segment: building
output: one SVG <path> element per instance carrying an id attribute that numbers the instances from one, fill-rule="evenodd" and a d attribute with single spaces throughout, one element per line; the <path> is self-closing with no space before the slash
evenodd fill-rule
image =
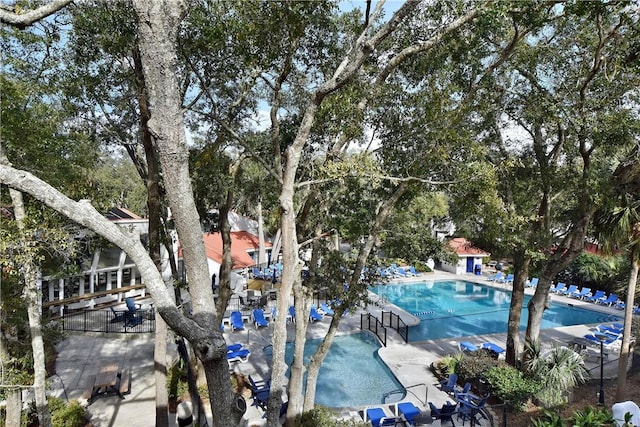
<path id="1" fill-rule="evenodd" d="M 474 246 L 471 242 L 464 238 L 453 238 L 447 242 L 451 249 L 458 255 L 458 259 L 455 264 L 451 264 L 445 261 L 442 261 L 441 269 L 456 274 L 462 274 L 469 273 L 480 274 L 481 272 L 484 257 L 490 257 L 490 253 L 487 252 Z"/>

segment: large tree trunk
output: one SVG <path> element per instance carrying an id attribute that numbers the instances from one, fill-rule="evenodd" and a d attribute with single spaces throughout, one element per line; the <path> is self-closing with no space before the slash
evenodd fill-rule
<path id="1" fill-rule="evenodd" d="M 618 363 L 618 368 L 616 389 L 615 402 L 621 402 L 627 400 L 626 395 L 627 371 L 628 359 L 630 351 L 631 333 L 631 327 L 632 327 L 636 285 L 637 284 L 639 267 L 638 255 L 638 245 L 635 245 L 631 252 L 631 266 L 630 275 L 627 288 L 627 296 L 625 304 L 625 308 L 624 325 L 622 341 Z M 640 227 L 639 223 L 636 227 Z"/>
<path id="2" fill-rule="evenodd" d="M 523 248 L 517 248 L 514 254 L 514 262 L 515 268 L 508 323 L 506 357 L 506 362 L 515 367 L 520 345 L 520 327 L 524 297 L 524 288 L 528 276 L 530 261 L 530 257 L 526 255 L 526 250 Z"/>

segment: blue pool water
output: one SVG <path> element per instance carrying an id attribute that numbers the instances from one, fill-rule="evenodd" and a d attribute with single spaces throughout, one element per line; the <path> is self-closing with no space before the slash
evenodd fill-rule
<path id="1" fill-rule="evenodd" d="M 372 289 L 375 293 L 404 310 L 415 315 L 421 320 L 420 325 L 409 328 L 409 341 L 418 341 L 499 333 L 506 333 L 511 292 L 470 282 L 457 280 L 414 283 L 401 285 L 397 284 L 380 285 Z M 541 329 L 583 324 L 603 323 L 621 321 L 619 317 L 600 312 L 579 308 L 554 301 L 549 309 L 545 310 Z M 525 296 L 520 328 L 525 331 L 528 313 L 527 304 L 531 297 Z"/>
<path id="2" fill-rule="evenodd" d="M 377 340 L 368 333 L 356 333 L 347 335 L 336 336 L 328 354 L 321 367 L 317 383 L 315 403 L 329 407 L 346 407 L 372 405 L 383 403 L 383 394 L 403 389 L 401 385 L 387 367 L 380 359 L 377 353 L 380 346 Z M 305 348 L 305 365 L 311 357 L 316 351 L 322 340 L 307 340 Z M 293 343 L 288 343 L 285 357 L 287 364 L 291 365 L 293 357 Z M 400 395 L 398 399 L 404 396 Z"/>

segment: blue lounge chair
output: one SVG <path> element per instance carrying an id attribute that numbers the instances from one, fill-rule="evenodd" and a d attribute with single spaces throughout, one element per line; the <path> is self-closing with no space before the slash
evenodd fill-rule
<path id="1" fill-rule="evenodd" d="M 417 420 L 421 415 L 421 411 L 411 402 L 405 401 L 407 402 L 398 402 L 394 405 L 395 411 L 395 416 L 399 418 L 404 422 L 406 426 L 407 422 L 409 425 L 416 426 Z"/>
<path id="2" fill-rule="evenodd" d="M 492 282 L 496 282 L 502 280 L 504 276 L 502 272 L 498 272 L 491 276 L 487 279 Z"/>
<path id="3" fill-rule="evenodd" d="M 252 311 L 252 315 L 253 319 L 256 329 L 260 327 L 265 327 L 269 325 L 269 322 L 265 319 L 263 310 L 258 308 Z"/>
<path id="4" fill-rule="evenodd" d="M 575 292 L 567 296 L 578 299 L 582 299 L 591 295 L 591 288 L 587 287 L 583 287 L 579 292 Z"/>
<path id="5" fill-rule="evenodd" d="M 288 320 L 293 323 L 296 320 L 295 315 L 295 308 L 294 306 L 290 306 L 288 310 L 289 312 Z"/>
<path id="6" fill-rule="evenodd" d="M 603 339 L 602 344 L 604 349 L 611 350 L 617 348 L 621 345 L 621 340 L 618 338 L 603 334 Z M 596 346 L 600 346 L 601 342 L 599 338 L 592 334 L 584 335 L 584 338 Z"/>
<path id="7" fill-rule="evenodd" d="M 457 407 L 457 403 L 452 403 L 448 401 L 440 408 L 437 408 L 432 402 L 428 402 L 430 409 L 432 419 L 439 419 L 441 424 L 447 421 L 451 422 L 454 425 L 452 417 L 455 412 Z"/>
<path id="8" fill-rule="evenodd" d="M 526 287 L 535 288 L 537 287 L 539 280 L 539 278 L 535 277 L 534 276 L 526 285 Z"/>
<path id="9" fill-rule="evenodd" d="M 490 342 L 486 342 L 481 344 L 481 348 L 490 350 L 500 355 L 504 353 L 505 353 L 505 349 L 494 343 Z"/>
<path id="10" fill-rule="evenodd" d="M 310 309 L 309 319 L 311 322 L 318 321 L 323 319 L 323 315 L 320 313 L 318 311 L 315 306 L 316 305 L 312 305 Z"/>
<path id="11" fill-rule="evenodd" d="M 244 323 L 242 317 L 242 315 L 240 311 L 232 311 L 230 315 L 230 319 L 232 330 L 244 330 Z"/>
<path id="12" fill-rule="evenodd" d="M 512 283 L 514 279 L 514 274 L 507 274 L 507 276 L 502 279 L 498 279 L 497 282 L 500 283 L 509 284 L 507 283 Z"/>
<path id="13" fill-rule="evenodd" d="M 617 328 L 612 325 L 597 325 L 595 329 L 599 332 L 603 334 L 606 334 L 611 336 L 617 338 L 621 337 L 623 333 L 623 329 L 621 328 Z"/>
<path id="14" fill-rule="evenodd" d="M 332 316 L 334 315 L 334 311 L 324 302 L 323 301 L 320 305 L 320 309 L 324 315 Z"/>
<path id="15" fill-rule="evenodd" d="M 227 352 L 234 352 L 239 350 L 243 348 L 243 345 L 239 343 L 235 343 L 233 344 L 227 345 Z"/>
<path id="16" fill-rule="evenodd" d="M 618 295 L 616 294 L 611 293 L 607 298 L 604 298 L 596 300 L 596 303 L 603 305 L 611 306 L 612 305 L 616 303 L 619 299 Z"/>
<path id="17" fill-rule="evenodd" d="M 253 401 L 252 406 L 256 406 L 261 408 L 266 411 L 267 407 L 267 403 L 270 392 L 270 380 L 254 380 L 249 374 L 248 378 L 250 383 Z"/>
<path id="18" fill-rule="evenodd" d="M 576 285 L 570 285 L 567 289 L 558 291 L 557 293 L 560 295 L 564 295 L 566 296 L 573 293 L 578 291 L 578 286 Z"/>
<path id="19" fill-rule="evenodd" d="M 409 273 L 414 276 L 418 276 L 420 273 L 416 270 L 414 266 L 410 266 L 409 269 Z"/>
<path id="20" fill-rule="evenodd" d="M 233 351 L 227 351 L 227 358 L 228 362 L 243 362 L 243 363 L 247 361 L 251 353 L 248 349 L 244 348 L 240 348 L 240 349 Z"/>
<path id="21" fill-rule="evenodd" d="M 459 342 L 458 346 L 461 352 L 474 352 L 478 350 L 478 347 L 472 343 L 467 341 L 461 341 L 463 342 Z"/>
<path id="22" fill-rule="evenodd" d="M 370 422 L 373 427 L 386 426 L 395 426 L 396 422 L 396 418 L 387 414 L 385 410 L 381 407 L 373 407 L 364 409 L 364 422 Z"/>
<path id="23" fill-rule="evenodd" d="M 600 299 L 604 297 L 605 297 L 606 293 L 605 292 L 601 290 L 597 290 L 593 295 L 587 298 L 585 298 L 585 300 L 591 302 L 595 302 Z"/>
<path id="24" fill-rule="evenodd" d="M 407 271 L 402 267 L 399 267 L 394 270 L 394 275 L 396 275 L 397 277 L 401 277 L 405 278 L 410 276 L 409 275 Z"/>
<path id="25" fill-rule="evenodd" d="M 555 286 L 556 287 L 551 287 L 550 290 L 551 293 L 558 293 L 562 291 L 566 290 L 566 284 L 562 282 L 558 282 Z"/>
<path id="26" fill-rule="evenodd" d="M 456 373 L 453 373 L 449 374 L 448 378 L 440 381 L 441 389 L 443 391 L 449 393 L 453 393 L 456 389 L 457 384 L 458 376 Z"/>

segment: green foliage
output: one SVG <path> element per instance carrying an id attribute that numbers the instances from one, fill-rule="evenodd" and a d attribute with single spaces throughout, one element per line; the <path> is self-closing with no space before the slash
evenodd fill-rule
<path id="1" fill-rule="evenodd" d="M 516 408 L 524 408 L 530 397 L 542 388 L 542 384 L 535 380 L 524 376 L 522 372 L 511 366 L 502 365 L 491 368 L 484 376 L 487 381 L 491 386 L 492 394 L 502 400 L 507 401 Z"/>
<path id="2" fill-rule="evenodd" d="M 544 415 L 540 418 L 531 421 L 531 425 L 535 427 L 565 427 L 569 426 L 574 427 L 603 427 L 616 425 L 611 412 L 606 408 L 597 408 L 587 407 L 580 411 L 576 411 L 567 419 L 563 419 L 556 414 L 549 411 L 545 411 Z"/>
<path id="3" fill-rule="evenodd" d="M 362 421 L 350 420 L 341 420 L 337 419 L 331 410 L 325 407 L 317 406 L 309 412 L 306 412 L 297 417 L 295 427 L 363 427 L 370 426 L 370 424 Z"/>
<path id="4" fill-rule="evenodd" d="M 433 362 L 432 367 L 436 375 L 441 378 L 447 375 L 458 371 L 457 367 L 460 362 L 463 358 L 463 353 L 457 353 L 453 355 L 447 355 Z"/>
<path id="5" fill-rule="evenodd" d="M 87 422 L 87 414 L 85 409 L 81 406 L 77 400 L 66 402 L 62 399 L 50 397 L 48 399 L 52 422 L 52 427 L 84 427 Z M 37 415 L 34 402 L 33 401 L 22 415 L 22 426 L 26 426 L 37 425 Z"/>

